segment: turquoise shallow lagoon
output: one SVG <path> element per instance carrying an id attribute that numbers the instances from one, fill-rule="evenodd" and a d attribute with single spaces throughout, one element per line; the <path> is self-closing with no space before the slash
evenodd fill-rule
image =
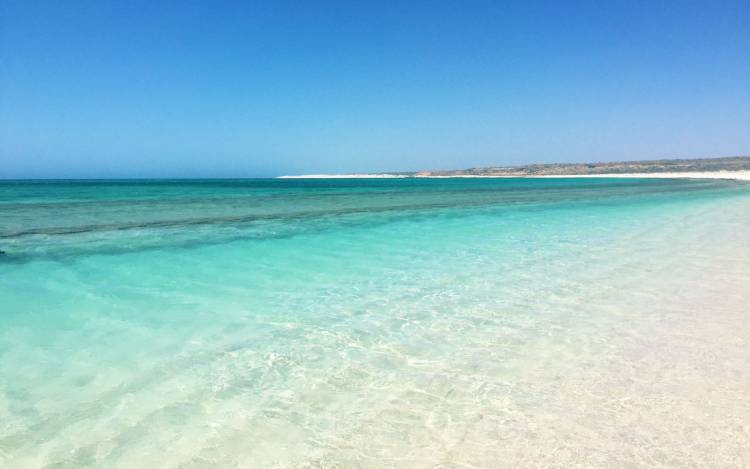
<path id="1" fill-rule="evenodd" d="M 750 460 L 750 184 L 718 180 L 598 179 L 360 179 L 356 180 L 0 181 L 0 324 L 0 467 L 442 467 L 561 466 L 740 467 Z"/>

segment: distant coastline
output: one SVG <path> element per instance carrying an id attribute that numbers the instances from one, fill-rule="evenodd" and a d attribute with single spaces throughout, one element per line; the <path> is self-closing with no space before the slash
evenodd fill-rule
<path id="1" fill-rule="evenodd" d="M 276 179 L 352 179 L 361 178 L 365 179 L 378 178 L 403 178 L 416 177 L 412 175 L 390 174 L 386 173 L 364 174 L 360 174 L 318 174 L 296 175 L 285 175 L 276 177 Z"/>
<path id="2" fill-rule="evenodd" d="M 281 179 L 329 179 L 360 178 L 501 178 L 524 177 L 613 177 L 640 178 L 686 178 L 750 180 L 750 155 L 733 157 L 661 160 L 648 160 L 621 162 L 556 164 L 536 164 L 521 166 L 474 168 L 459 170 L 445 170 L 397 173 L 316 174 L 302 175 L 288 175 L 277 177 Z"/>

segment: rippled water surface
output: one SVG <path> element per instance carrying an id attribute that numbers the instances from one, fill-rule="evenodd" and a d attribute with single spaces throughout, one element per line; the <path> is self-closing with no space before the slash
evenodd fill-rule
<path id="1" fill-rule="evenodd" d="M 383 180 L 60 181 L 0 183 L 0 308 L 0 467 L 439 467 L 582 466 L 744 467 L 750 459 L 750 184 L 717 180 L 559 179 Z"/>

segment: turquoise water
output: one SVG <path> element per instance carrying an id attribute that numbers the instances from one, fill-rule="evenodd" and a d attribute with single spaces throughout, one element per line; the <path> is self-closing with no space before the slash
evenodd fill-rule
<path id="1" fill-rule="evenodd" d="M 750 460 L 749 330 L 750 278 L 750 184 L 717 180 L 596 179 L 78 181 L 0 182 L 0 323 L 0 467 L 26 467 L 496 467 L 500 465 L 739 465 Z"/>

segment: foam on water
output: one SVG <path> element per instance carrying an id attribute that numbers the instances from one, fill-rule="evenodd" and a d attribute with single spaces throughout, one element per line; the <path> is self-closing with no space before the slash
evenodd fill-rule
<path id="1" fill-rule="evenodd" d="M 0 464 L 9 467 L 259 467 L 336 466 L 461 467 L 509 465 L 557 465 L 740 466 L 750 460 L 750 353 L 750 288 L 750 188 L 727 181 L 613 180 L 465 180 L 195 181 L 0 184 L 0 282 Z"/>

